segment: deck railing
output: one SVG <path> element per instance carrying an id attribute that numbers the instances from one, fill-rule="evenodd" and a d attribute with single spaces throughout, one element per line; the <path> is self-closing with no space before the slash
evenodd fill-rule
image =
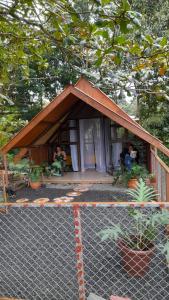
<path id="1" fill-rule="evenodd" d="M 152 149 L 151 150 L 151 172 L 155 175 L 156 181 L 156 189 L 158 193 L 158 200 L 161 201 L 168 201 L 169 203 L 169 168 L 160 158 L 157 153 L 157 152 Z"/>
<path id="2" fill-rule="evenodd" d="M 120 244 L 113 241 L 101 241 L 98 234 L 101 230 L 119 223 L 123 231 L 131 230 L 133 237 L 133 222 L 131 216 L 128 212 L 128 207 L 132 208 L 137 207 L 140 211 L 144 211 L 147 217 L 154 213 L 160 212 L 160 208 L 169 208 L 169 203 L 120 203 L 116 202 L 112 203 L 80 203 L 58 204 L 50 202 L 45 204 L 26 203 L 0 204 L 0 207 L 8 207 L 8 214 L 0 214 L 0 297 L 11 297 L 20 298 L 28 300 L 44 300 L 48 299 L 57 300 L 87 300 L 90 293 L 93 293 L 107 300 L 113 295 L 128 297 L 134 300 L 146 300 L 169 299 L 169 292 L 168 288 L 169 276 L 165 255 L 161 250 L 161 245 L 167 241 L 165 226 L 161 226 L 157 228 L 152 257 L 148 257 L 149 263 L 149 267 L 144 274 L 132 274 L 132 268 L 135 269 L 131 259 L 131 264 L 128 269 L 129 259 L 125 263 L 120 248 Z"/>

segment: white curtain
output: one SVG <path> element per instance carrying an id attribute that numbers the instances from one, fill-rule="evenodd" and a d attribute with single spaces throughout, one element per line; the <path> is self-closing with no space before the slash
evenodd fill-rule
<path id="1" fill-rule="evenodd" d="M 77 145 L 70 145 L 71 155 L 72 165 L 73 171 L 79 171 L 78 160 L 78 156 Z"/>
<path id="2" fill-rule="evenodd" d="M 106 164 L 106 168 L 108 172 L 111 167 L 111 134 L 110 119 L 106 118 L 105 121 L 104 125 L 105 131 L 105 150 Z"/>
<path id="3" fill-rule="evenodd" d="M 80 120 L 79 124 L 80 126 L 80 143 L 81 161 L 81 165 L 82 171 L 86 170 L 87 169 L 95 169 L 100 172 L 102 172 L 106 171 L 105 155 L 104 138 L 104 128 L 101 119 L 97 118 L 98 119 L 84 119 Z"/>
<path id="4" fill-rule="evenodd" d="M 78 157 L 77 144 L 72 144 L 74 145 L 70 145 L 71 157 L 73 171 L 79 171 L 78 161 Z M 75 129 L 71 129 L 69 130 L 70 138 L 70 143 L 77 143 L 77 130 Z M 69 122 L 69 126 L 74 126 L 76 125 L 75 120 L 70 120 Z"/>
<path id="5" fill-rule="evenodd" d="M 120 154 L 122 151 L 122 143 L 118 142 L 114 143 L 112 143 L 112 160 L 114 169 L 116 170 L 120 169 Z"/>

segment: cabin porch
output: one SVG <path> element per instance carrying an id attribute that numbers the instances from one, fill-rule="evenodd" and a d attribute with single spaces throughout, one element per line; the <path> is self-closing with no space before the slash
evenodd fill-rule
<path id="1" fill-rule="evenodd" d="M 80 183 L 85 184 L 112 184 L 113 178 L 112 180 L 112 176 L 105 172 L 98 172 L 95 170 L 87 170 L 84 172 L 67 172 L 63 174 L 64 175 L 59 177 L 57 176 L 43 177 L 43 183 L 50 184 L 48 183 L 55 184 L 76 184 Z"/>

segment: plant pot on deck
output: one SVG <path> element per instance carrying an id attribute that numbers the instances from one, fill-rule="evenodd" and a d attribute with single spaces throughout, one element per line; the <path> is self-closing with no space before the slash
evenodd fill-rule
<path id="1" fill-rule="evenodd" d="M 121 253 L 122 258 L 122 262 L 124 267 L 128 274 L 132 276 L 136 276 L 141 277 L 145 275 L 149 268 L 149 265 L 152 257 L 154 253 L 154 246 L 151 242 L 149 245 L 149 246 L 142 250 L 135 250 L 129 247 L 125 241 L 121 240 L 119 240 L 118 245 L 119 248 Z"/>
<path id="2" fill-rule="evenodd" d="M 134 178 L 130 179 L 129 178 L 128 184 L 128 188 L 131 189 L 135 189 L 137 187 L 138 183 L 138 179 Z"/>
<path id="3" fill-rule="evenodd" d="M 36 189 L 40 188 L 41 184 L 41 182 L 42 170 L 43 170 L 41 166 L 35 165 L 31 165 L 30 171 L 29 178 L 30 185 L 32 189 Z"/>
<path id="4" fill-rule="evenodd" d="M 41 182 L 39 181 L 40 182 L 36 182 L 30 181 L 30 187 L 33 189 L 39 189 L 41 186 Z"/>
<path id="5" fill-rule="evenodd" d="M 155 184 L 156 182 L 156 177 L 155 176 L 151 176 L 150 178 L 150 182 L 151 184 Z"/>

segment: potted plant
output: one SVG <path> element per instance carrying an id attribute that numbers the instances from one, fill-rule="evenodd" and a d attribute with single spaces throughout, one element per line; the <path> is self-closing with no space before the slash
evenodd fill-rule
<path id="1" fill-rule="evenodd" d="M 151 173 L 149 175 L 150 183 L 156 183 L 156 178 L 155 174 Z"/>
<path id="2" fill-rule="evenodd" d="M 148 213 L 141 208 L 131 208 L 131 206 L 128 210 L 128 215 L 131 219 L 131 228 L 128 227 L 124 230 L 121 225 L 122 224 L 117 224 L 112 227 L 107 228 L 102 230 L 98 234 L 102 241 L 109 239 L 117 242 L 118 247 L 120 250 L 123 264 L 125 269 L 130 275 L 135 276 L 144 276 L 148 269 L 149 264 L 154 253 L 155 246 L 154 241 L 157 234 L 157 230 L 160 225 L 164 225 L 168 224 L 169 216 L 169 212 L 166 210 L 160 211 L 154 210 L 156 211 Z M 153 188 L 147 186 L 143 180 L 144 179 L 140 179 L 136 189 L 128 192 L 133 198 L 135 202 L 146 202 L 154 200 L 156 196 L 154 192 Z M 162 250 L 169 253 L 169 249 L 166 250 L 166 244 Z"/>
<path id="3" fill-rule="evenodd" d="M 48 162 L 44 162 L 41 164 L 42 170 L 42 172 L 45 177 L 50 177 L 51 175 L 51 168 L 48 164 Z"/>
<path id="4" fill-rule="evenodd" d="M 37 165 L 35 165 L 31 164 L 30 166 L 29 175 L 28 173 L 29 177 L 29 182 L 32 189 L 38 189 L 41 185 L 41 181 L 42 171 L 43 171 L 41 166 Z"/>
<path id="5" fill-rule="evenodd" d="M 152 186 L 155 190 L 156 188 L 156 178 L 155 174 L 152 173 L 150 174 L 149 175 L 150 186 Z"/>
<path id="6" fill-rule="evenodd" d="M 124 175 L 125 180 L 127 183 L 128 188 L 133 189 L 135 189 L 137 187 L 139 178 L 143 178 L 143 179 L 147 178 L 148 174 L 148 173 L 147 169 L 143 166 L 137 165 L 139 164 L 134 164 L 131 169 L 131 170 L 126 172 Z"/>

